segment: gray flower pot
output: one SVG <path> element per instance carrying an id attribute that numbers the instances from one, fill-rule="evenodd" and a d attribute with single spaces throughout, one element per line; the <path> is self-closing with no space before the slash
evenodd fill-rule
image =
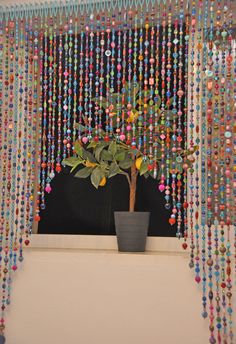
<path id="1" fill-rule="evenodd" d="M 118 250 L 121 252 L 145 252 L 146 240 L 148 231 L 150 214 L 149 212 L 114 212 L 115 219 L 115 223 L 118 245 Z"/>

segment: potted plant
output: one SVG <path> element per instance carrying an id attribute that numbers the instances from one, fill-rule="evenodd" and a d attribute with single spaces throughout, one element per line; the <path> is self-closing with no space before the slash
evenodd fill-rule
<path id="1" fill-rule="evenodd" d="M 93 139 L 88 140 L 88 128 L 79 124 L 78 128 L 81 138 L 74 143 L 74 151 L 75 155 L 64 160 L 65 165 L 72 167 L 71 172 L 76 172 L 74 176 L 78 178 L 85 178 L 90 177 L 91 182 L 95 188 L 104 187 L 108 179 L 113 177 L 119 174 L 124 175 L 129 185 L 129 211 L 125 212 L 115 212 L 115 224 L 119 251 L 137 252 L 141 252 L 145 251 L 146 239 L 148 231 L 150 212 L 135 212 L 135 206 L 137 183 L 137 175 L 159 179 L 160 173 L 156 174 L 158 164 L 161 159 L 160 151 L 155 162 L 156 169 L 150 167 L 150 162 L 148 156 L 145 156 L 141 150 L 131 145 L 115 132 L 109 132 L 109 140 L 105 131 L 100 128 L 99 133 L 99 140 L 96 136 L 96 131 L 93 127 Z M 133 100 L 133 107 L 127 111 L 127 115 L 124 120 L 126 125 L 130 125 L 138 119 L 140 102 L 140 89 L 137 83 L 133 83 L 133 87 L 131 91 L 135 96 Z M 110 112 L 112 112 L 111 117 L 115 116 L 119 108 L 120 101 L 119 95 L 113 94 Z M 167 129 L 161 122 L 161 116 L 160 101 L 154 106 L 154 110 L 158 115 L 162 131 Z M 168 112 L 168 116 L 171 121 L 170 101 L 162 111 Z M 187 157 L 191 152 L 182 150 L 180 155 Z M 178 172 L 182 173 L 183 164 L 178 163 Z M 102 101 L 102 105 L 106 108 L 108 103 L 105 97 Z M 183 159 L 190 166 L 193 160 Z M 150 97 L 147 91 L 145 96 Z M 170 125 L 167 130 L 171 130 Z"/>

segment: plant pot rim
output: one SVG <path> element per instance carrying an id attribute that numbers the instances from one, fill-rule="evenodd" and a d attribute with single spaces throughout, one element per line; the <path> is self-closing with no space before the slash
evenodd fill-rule
<path id="1" fill-rule="evenodd" d="M 150 211 L 114 211 L 114 213 L 150 213 Z"/>

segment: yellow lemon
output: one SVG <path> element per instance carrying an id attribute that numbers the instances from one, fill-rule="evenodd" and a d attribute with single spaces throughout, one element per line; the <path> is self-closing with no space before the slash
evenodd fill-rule
<path id="1" fill-rule="evenodd" d="M 136 159 L 135 165 L 138 171 L 139 170 L 140 170 L 142 162 L 142 157 L 140 157 Z"/>
<path id="2" fill-rule="evenodd" d="M 103 177 L 99 185 L 100 186 L 105 186 L 106 184 L 106 177 Z"/>
<path id="3" fill-rule="evenodd" d="M 93 163 L 87 160 L 85 164 L 86 167 L 94 167 L 98 164 L 94 163 Z"/>

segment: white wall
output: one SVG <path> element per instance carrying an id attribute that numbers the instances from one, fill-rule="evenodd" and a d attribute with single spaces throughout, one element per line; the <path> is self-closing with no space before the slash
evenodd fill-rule
<path id="1" fill-rule="evenodd" d="M 201 317 L 201 294 L 200 287 L 194 282 L 193 277 L 188 267 L 188 260 L 185 256 L 178 254 L 119 254 L 114 251 L 105 251 L 38 249 L 26 250 L 24 263 L 14 278 L 12 298 L 12 303 L 7 313 L 7 344 L 147 344 L 208 344 L 208 321 L 204 321 Z"/>

